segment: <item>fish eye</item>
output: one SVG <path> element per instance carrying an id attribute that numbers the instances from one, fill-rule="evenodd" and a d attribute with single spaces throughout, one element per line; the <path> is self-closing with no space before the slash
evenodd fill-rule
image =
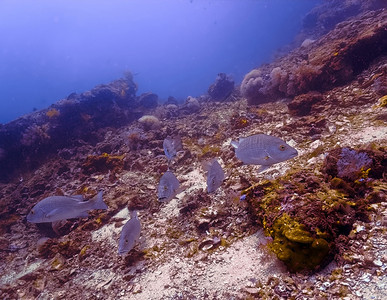
<path id="1" fill-rule="evenodd" d="M 34 214 L 34 210 L 32 210 L 29 212 L 33 215 Z"/>
<path id="2" fill-rule="evenodd" d="M 279 146 L 279 148 L 282 152 L 283 151 L 286 149 L 285 144 L 284 146 L 283 144 Z"/>

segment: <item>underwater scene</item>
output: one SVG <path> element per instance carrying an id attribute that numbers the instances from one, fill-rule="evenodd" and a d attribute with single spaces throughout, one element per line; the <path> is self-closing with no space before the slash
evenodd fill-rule
<path id="1" fill-rule="evenodd" d="M 270 0 L 140 0 L 111 2 L 101 1 L 37 1 L 32 5 L 23 0 L 11 1 L 0 1 L 0 83 L 0 299 L 348 299 L 387 299 L 387 2 L 383 0 L 304 1 Z"/>

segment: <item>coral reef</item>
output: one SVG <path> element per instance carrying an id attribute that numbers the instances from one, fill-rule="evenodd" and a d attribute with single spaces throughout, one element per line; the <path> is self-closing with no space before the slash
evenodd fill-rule
<path id="1" fill-rule="evenodd" d="M 312 35 L 317 37 L 322 35 L 333 29 L 337 24 L 349 18 L 368 11 L 385 8 L 385 3 L 381 0 L 344 0 L 339 3 L 336 1 L 326 1 L 309 12 L 304 19 L 303 24 L 303 28 L 304 30 L 303 35 Z"/>
<path id="2" fill-rule="evenodd" d="M 138 122 L 142 125 L 145 130 L 149 130 L 156 129 L 160 128 L 161 124 L 160 120 L 155 116 L 151 115 L 145 115 L 138 119 Z"/>
<path id="3" fill-rule="evenodd" d="M 381 179 L 380 171 L 372 174 L 364 169 L 377 170 L 386 169 L 387 165 L 385 154 L 378 150 L 369 150 L 365 152 L 343 148 L 334 150 L 328 155 L 322 170 L 326 176 L 322 179 L 311 173 L 302 172 L 294 172 L 281 179 L 273 181 L 266 181 L 253 186 L 244 191 L 252 213 L 254 217 L 265 230 L 266 234 L 273 238 L 273 242 L 268 245 L 279 259 L 283 261 L 291 271 L 304 271 L 320 269 L 330 262 L 340 248 L 340 239 L 342 235 L 347 236 L 354 223 L 359 220 L 367 221 L 366 206 L 377 201 L 384 200 L 375 194 L 378 183 L 374 184 L 375 179 Z M 341 176 L 347 183 L 336 177 L 332 178 L 333 175 Z M 337 157 L 336 153 L 340 153 Z"/>
<path id="4" fill-rule="evenodd" d="M 199 101 L 195 98 L 190 96 L 188 96 L 186 100 L 185 106 L 186 110 L 188 113 L 192 113 L 196 112 L 200 110 L 200 105 Z"/>
<path id="5" fill-rule="evenodd" d="M 324 168 L 324 172 L 332 178 L 338 177 L 347 181 L 352 182 L 365 177 L 363 176 L 379 179 L 384 178 L 387 167 L 387 156 L 383 148 L 379 149 L 362 149 L 356 150 L 349 147 L 343 147 L 330 150 L 325 159 Z"/>
<path id="6" fill-rule="evenodd" d="M 263 66 L 247 74 L 243 80 L 241 86 L 242 95 L 248 100 L 249 104 L 257 104 L 262 103 L 283 97 L 292 97 L 313 91 L 323 92 L 336 86 L 344 84 L 351 80 L 363 70 L 367 68 L 373 60 L 387 54 L 387 34 L 385 29 L 387 25 L 387 13 L 384 9 L 375 11 L 368 11 L 358 18 L 340 23 L 329 34 L 313 44 L 309 45 L 307 55 L 303 48 L 296 49 L 288 56 L 268 65 Z M 352 29 L 356 25 L 356 32 Z"/>
<path id="7" fill-rule="evenodd" d="M 229 96 L 230 96 L 234 89 L 234 81 L 228 76 L 224 73 L 219 73 L 215 81 L 208 89 L 208 93 L 211 98 L 216 101 L 221 101 L 225 100 Z"/>
<path id="8" fill-rule="evenodd" d="M 288 106 L 290 113 L 300 116 L 304 116 L 310 114 L 311 111 L 314 104 L 321 102 L 323 100 L 323 96 L 321 93 L 317 92 L 310 92 L 308 93 L 299 95 L 294 98 L 288 105 Z"/>
<path id="9" fill-rule="evenodd" d="M 156 108 L 158 105 L 158 97 L 156 94 L 149 92 L 148 93 L 144 93 L 139 96 L 137 101 L 139 105 L 145 108 L 151 109 L 152 108 Z"/>
<path id="10" fill-rule="evenodd" d="M 25 171 L 32 170 L 39 164 L 56 154 L 58 150 L 81 140 L 85 142 L 94 142 L 101 139 L 97 131 L 109 126 L 118 127 L 139 118 L 138 112 L 133 112 L 133 108 L 142 109 L 136 101 L 135 95 L 137 87 L 134 82 L 127 78 L 114 81 L 107 85 L 99 85 L 89 91 L 78 95 L 74 93 L 56 103 L 49 108 L 20 118 L 8 124 L 1 126 L 0 131 L 0 146 L 8 155 L 0 161 L 0 180 L 5 181 L 13 179 L 16 173 L 20 172 L 20 169 Z M 25 165 L 26 160 L 31 162 Z"/>
<path id="11" fill-rule="evenodd" d="M 83 172 L 88 175 L 96 173 L 106 173 L 109 171 L 114 172 L 112 173 L 118 172 L 123 169 L 124 163 L 124 159 L 125 155 L 117 156 L 113 156 L 106 153 L 99 155 L 91 155 L 87 157 L 85 161 L 82 165 Z"/>
<path id="12" fill-rule="evenodd" d="M 382 11 L 375 11 L 340 24 L 337 28 L 308 46 L 300 48 L 275 62 L 247 74 L 240 90 L 261 106 L 249 106 L 235 88 L 226 101 L 213 102 L 208 95 L 190 97 L 184 105 L 174 100 L 153 109 L 143 107 L 135 95 L 136 87 L 129 72 L 125 78 L 78 95 L 74 93 L 50 107 L 0 127 L 0 199 L 0 299 L 7 299 L 162 299 L 387 299 L 387 260 L 385 246 L 387 242 L 386 153 L 387 137 L 384 97 L 386 93 L 386 56 L 379 56 L 369 65 L 370 57 L 339 86 L 333 81 L 321 91 L 315 79 L 329 69 L 316 70 L 316 48 L 324 52 L 333 64 L 344 59 L 352 66 L 350 53 L 357 42 L 371 45 L 385 23 Z M 92 211 L 89 218 L 72 219 L 60 224 L 30 224 L 24 218 L 39 200 L 52 195 L 83 195 L 89 198 L 102 191 L 109 210 L 102 212 Z M 280 136 L 298 150 L 299 156 L 258 174 L 255 166 L 243 165 L 235 156 L 229 141 L 259 133 Z M 117 256 L 119 233 L 132 211 L 137 209 L 142 228 L 140 241 L 126 257 Z M 168 204 L 157 201 L 157 185 L 160 177 L 169 167 L 178 175 L 182 189 Z M 205 174 L 201 166 L 205 159 L 217 158 L 227 174 L 221 187 L 213 194 L 206 193 Z M 178 135 L 182 137 L 183 148 L 169 165 L 163 151 L 163 138 Z M 156 116 L 163 124 L 156 129 L 146 129 L 136 120 L 145 115 Z M 329 76 L 344 79 L 339 65 Z M 343 45 L 338 43 L 339 30 L 343 30 Z M 339 8 L 357 0 L 337 3 Z M 363 1 L 364 5 L 375 1 Z"/>

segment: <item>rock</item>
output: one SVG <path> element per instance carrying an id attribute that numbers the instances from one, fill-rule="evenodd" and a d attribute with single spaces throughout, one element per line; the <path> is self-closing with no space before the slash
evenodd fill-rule
<path id="1" fill-rule="evenodd" d="M 146 130 L 156 129 L 160 128 L 161 124 L 160 120 L 156 117 L 151 115 L 143 115 L 138 121 L 143 127 Z"/>
<path id="2" fill-rule="evenodd" d="M 158 105 L 158 97 L 156 94 L 149 92 L 148 93 L 144 93 L 139 96 L 138 101 L 139 106 L 141 106 L 148 109 L 156 108 Z"/>
<path id="3" fill-rule="evenodd" d="M 234 88 L 234 81 L 224 73 L 219 73 L 217 78 L 215 82 L 209 87 L 208 92 L 208 93 L 212 99 L 218 101 L 222 101 L 224 100 L 233 92 Z"/>
<path id="4" fill-rule="evenodd" d="M 137 88 L 135 83 L 127 79 L 119 79 L 107 84 L 98 85 L 91 90 L 78 95 L 73 93 L 68 97 L 59 101 L 48 108 L 22 117 L 0 127 L 0 147 L 4 156 L 0 161 L 0 180 L 6 181 L 25 171 L 31 171 L 38 167 L 49 158 L 51 154 L 55 154 L 61 149 L 81 140 L 94 143 L 104 137 L 97 135 L 100 129 L 108 127 L 120 127 L 138 118 L 137 114 L 132 110 L 138 106 L 135 97 Z"/>
<path id="5" fill-rule="evenodd" d="M 321 36 L 334 28 L 338 23 L 343 21 L 358 14 L 373 10 L 384 8 L 385 6 L 381 0 L 346 0 L 341 2 L 331 1 L 325 1 L 320 5 L 311 10 L 305 17 L 303 21 L 303 30 L 304 34 L 316 36 Z"/>
<path id="6" fill-rule="evenodd" d="M 185 106 L 188 111 L 189 112 L 191 113 L 196 112 L 200 110 L 200 105 L 199 101 L 195 98 L 190 96 L 188 96 Z"/>
<path id="7" fill-rule="evenodd" d="M 302 42 L 301 47 L 307 47 L 311 45 L 311 44 L 315 42 L 315 41 L 314 39 L 310 39 L 308 38 L 306 39 Z"/>
<path id="8" fill-rule="evenodd" d="M 381 260 L 379 259 L 377 259 L 373 261 L 373 264 L 378 267 L 384 266 L 383 265 L 383 264 Z"/>
<path id="9" fill-rule="evenodd" d="M 346 181 L 351 182 L 362 177 L 379 178 L 383 178 L 383 171 L 386 167 L 386 154 L 377 150 L 365 149 L 354 149 L 347 147 L 331 149 L 326 156 L 323 168 L 323 172 L 332 177 L 338 177 Z M 341 184 L 341 188 L 343 188 L 343 184 Z M 359 185 L 356 189 L 360 189 Z M 371 169 L 367 172 L 365 171 Z"/>
<path id="10" fill-rule="evenodd" d="M 271 64 L 265 65 L 246 74 L 241 85 L 241 92 L 250 105 L 257 104 L 286 97 L 293 97 L 313 91 L 323 92 L 337 86 L 342 85 L 350 81 L 370 65 L 372 61 L 383 55 L 387 49 L 387 33 L 385 29 L 387 25 L 387 10 L 382 10 L 366 12 L 362 15 L 339 24 L 330 32 L 309 45 L 307 54 L 305 54 L 305 48 L 301 47 Z"/>
<path id="11" fill-rule="evenodd" d="M 171 96 L 169 96 L 167 100 L 167 101 L 163 104 L 167 106 L 170 105 L 176 105 L 176 106 L 178 105 L 178 101 L 175 97 Z"/>
<path id="12" fill-rule="evenodd" d="M 288 108 L 289 108 L 291 114 L 295 115 L 302 116 L 308 115 L 311 111 L 313 105 L 323 100 L 323 97 L 321 93 L 317 92 L 308 92 L 310 93 L 302 94 L 297 96 L 288 104 Z"/>
<path id="13" fill-rule="evenodd" d="M 259 288 L 247 287 L 243 289 L 245 290 L 244 291 L 249 294 L 256 296 L 258 296 L 260 292 L 261 289 Z"/>

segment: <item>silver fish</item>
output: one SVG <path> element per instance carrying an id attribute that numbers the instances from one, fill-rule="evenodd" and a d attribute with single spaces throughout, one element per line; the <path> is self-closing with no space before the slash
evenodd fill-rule
<path id="1" fill-rule="evenodd" d="M 158 188 L 158 200 L 161 202 L 166 202 L 172 199 L 177 194 L 180 184 L 178 180 L 174 174 L 169 170 L 167 170 L 163 175 L 160 180 L 160 182 Z"/>
<path id="2" fill-rule="evenodd" d="M 298 154 L 297 150 L 293 148 L 280 138 L 264 134 L 257 134 L 244 138 L 240 138 L 238 142 L 232 140 L 231 144 L 235 149 L 236 157 L 246 164 L 250 164 L 261 165 L 257 172 L 262 172 L 274 164 L 296 157 Z"/>
<path id="3" fill-rule="evenodd" d="M 118 255 L 122 255 L 129 252 L 134 246 L 136 242 L 139 238 L 140 237 L 141 225 L 137 215 L 137 211 L 132 211 L 130 220 L 126 222 L 122 229 L 120 236 L 118 250 Z"/>
<path id="4" fill-rule="evenodd" d="M 173 138 L 169 136 L 165 138 L 163 142 L 163 147 L 165 154 L 168 159 L 168 160 L 172 160 L 176 155 L 178 151 L 182 150 L 182 142 L 180 136 L 173 137 Z"/>
<path id="5" fill-rule="evenodd" d="M 53 222 L 67 219 L 83 217 L 88 217 L 89 215 L 87 211 L 95 209 L 108 209 L 107 205 L 103 202 L 102 195 L 102 191 L 100 191 L 95 198 L 85 201 L 82 195 L 68 196 L 51 196 L 44 199 L 37 203 L 31 210 L 27 217 L 28 222 L 36 223 Z"/>
<path id="6" fill-rule="evenodd" d="M 214 159 L 210 164 L 207 175 L 207 193 L 211 193 L 217 190 L 221 185 L 225 177 L 225 174 L 222 168 L 216 159 Z"/>

